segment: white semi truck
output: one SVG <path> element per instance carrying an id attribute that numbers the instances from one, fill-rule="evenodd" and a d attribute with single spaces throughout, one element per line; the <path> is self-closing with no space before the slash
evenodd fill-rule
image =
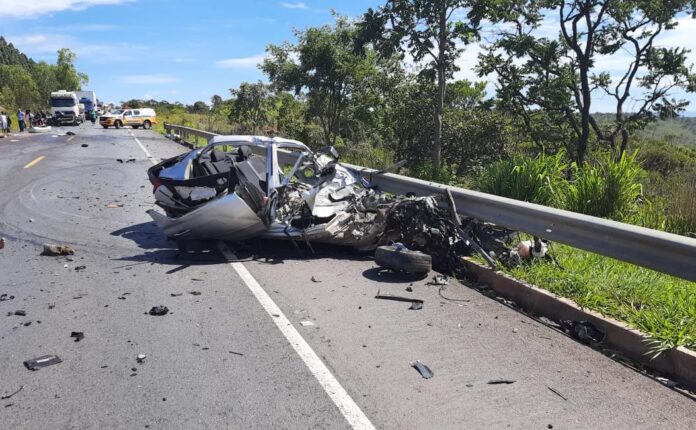
<path id="1" fill-rule="evenodd" d="M 52 121 L 53 125 L 79 125 L 84 119 L 84 118 L 80 111 L 79 100 L 75 92 L 69 92 L 61 89 L 60 91 L 52 92 L 50 97 L 50 101 Z"/>

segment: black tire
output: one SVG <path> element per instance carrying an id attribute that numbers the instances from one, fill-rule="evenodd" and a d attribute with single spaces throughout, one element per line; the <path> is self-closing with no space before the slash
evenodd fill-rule
<path id="1" fill-rule="evenodd" d="M 114 125 L 116 129 L 120 129 L 122 127 L 122 123 L 120 121 L 116 121 Z"/>
<path id="2" fill-rule="evenodd" d="M 109 126 L 107 125 L 103 125 L 104 130 L 105 129 L 108 129 Z"/>
<path id="3" fill-rule="evenodd" d="M 381 246 L 376 249 L 375 254 L 375 261 L 379 266 L 397 271 L 415 274 L 426 274 L 432 269 L 432 260 L 430 255 L 418 251 L 414 251 L 406 249 L 400 249 L 395 246 L 391 245 L 389 246 Z"/>
<path id="4" fill-rule="evenodd" d="M 143 122 L 143 128 L 146 129 L 146 130 L 151 128 L 151 122 L 147 120 Z"/>

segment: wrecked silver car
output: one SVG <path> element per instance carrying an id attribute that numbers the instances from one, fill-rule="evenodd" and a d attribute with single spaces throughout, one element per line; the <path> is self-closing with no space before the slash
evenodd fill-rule
<path id="1" fill-rule="evenodd" d="M 161 162 L 147 171 L 157 203 L 165 213 L 153 209 L 147 212 L 168 237 L 175 239 L 211 239 L 242 240 L 254 237 L 261 237 L 332 243 L 361 247 L 375 244 L 379 235 L 383 233 L 386 214 L 396 201 L 395 197 L 372 189 L 359 173 L 338 163 L 338 153 L 331 147 L 314 152 L 301 142 L 286 139 L 254 136 L 216 136 L 204 147 Z"/>

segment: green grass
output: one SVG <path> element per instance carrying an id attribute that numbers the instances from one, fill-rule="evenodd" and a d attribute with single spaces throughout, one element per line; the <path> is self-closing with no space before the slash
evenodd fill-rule
<path id="1" fill-rule="evenodd" d="M 574 301 L 581 306 L 624 322 L 650 336 L 654 341 L 653 347 L 656 352 L 682 345 L 696 351 L 696 283 L 683 280 L 634 265 L 560 244 L 554 244 L 551 249 L 562 267 L 544 260 L 539 260 L 517 267 L 503 270 L 517 279 L 523 280 Z"/>

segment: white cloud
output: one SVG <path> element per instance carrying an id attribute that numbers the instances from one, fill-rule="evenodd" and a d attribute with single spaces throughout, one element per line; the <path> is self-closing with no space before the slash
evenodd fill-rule
<path id="1" fill-rule="evenodd" d="M 265 57 L 265 54 L 259 54 L 254 56 L 234 58 L 216 61 L 217 67 L 224 68 L 232 68 L 241 69 L 256 68 L 258 64 L 262 63 Z"/>
<path id="2" fill-rule="evenodd" d="M 149 47 L 124 43 L 106 44 L 95 44 L 85 43 L 70 35 L 62 34 L 52 34 L 46 33 L 15 36 L 7 36 L 6 39 L 27 55 L 38 60 L 46 60 L 53 63 L 56 58 L 56 53 L 59 49 L 67 47 L 76 53 L 79 60 L 89 60 L 99 63 L 136 60 L 148 51 Z"/>
<path id="3" fill-rule="evenodd" d="M 170 75 L 156 74 L 147 74 L 145 75 L 127 75 L 119 77 L 119 82 L 123 84 L 134 85 L 154 85 L 174 83 L 180 81 L 180 79 L 176 77 Z"/>
<path id="4" fill-rule="evenodd" d="M 283 8 L 292 9 L 298 9 L 307 10 L 310 8 L 303 2 L 296 2 L 292 3 L 286 2 L 281 2 L 280 4 Z"/>
<path id="5" fill-rule="evenodd" d="M 136 1 L 134 0 L 32 0 L 18 4 L 17 0 L 0 0 L 0 16 L 7 16 L 15 18 L 32 18 L 53 13 L 67 10 L 78 11 L 86 9 L 93 6 L 102 5 L 115 5 Z"/>

